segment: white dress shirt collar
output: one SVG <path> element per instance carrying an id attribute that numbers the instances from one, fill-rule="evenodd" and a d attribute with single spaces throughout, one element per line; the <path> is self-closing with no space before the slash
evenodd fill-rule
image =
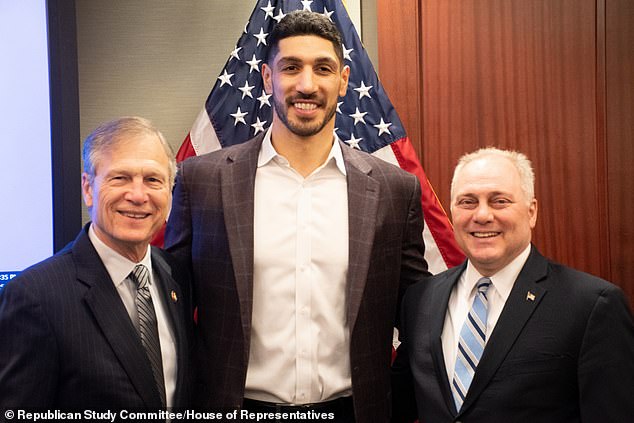
<path id="1" fill-rule="evenodd" d="M 151 248 L 148 244 L 146 254 L 139 263 L 135 263 L 123 256 L 107 245 L 99 238 L 91 224 L 88 230 L 89 237 L 93 245 L 102 261 L 116 287 L 120 286 L 129 275 L 137 264 L 143 264 L 148 268 L 150 276 L 152 275 Z M 153 278 L 150 278 L 150 284 L 151 282 Z"/>
<path id="2" fill-rule="evenodd" d="M 281 163 L 288 165 L 287 159 L 282 156 L 277 152 L 272 144 L 271 137 L 272 130 L 270 126 L 265 134 L 259 153 L 257 166 L 261 167 L 267 164 L 276 157 Z M 336 134 L 333 135 L 333 144 L 326 160 L 316 169 L 311 173 L 313 174 L 317 172 L 328 164 L 333 159 L 341 174 L 346 175 L 345 163 L 344 161 L 340 143 Z"/>
<path id="3" fill-rule="evenodd" d="M 516 280 L 530 253 L 531 247 L 530 243 L 515 259 L 513 259 L 510 263 L 495 274 L 489 277 L 496 290 L 505 302 L 508 298 Z M 464 284 L 465 292 L 472 293 L 478 280 L 483 277 L 475 268 L 472 263 L 468 261 L 464 276 L 460 278 L 459 284 Z"/>

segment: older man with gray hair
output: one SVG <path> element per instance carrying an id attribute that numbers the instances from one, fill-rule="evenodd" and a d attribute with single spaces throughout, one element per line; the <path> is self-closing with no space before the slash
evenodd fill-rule
<path id="1" fill-rule="evenodd" d="M 534 175 L 530 161 L 524 154 L 492 148 L 485 148 L 462 157 L 455 170 L 451 190 L 451 209 L 456 239 L 468 258 L 466 262 L 414 286 L 406 292 L 402 309 L 402 341 L 393 370 L 394 421 L 449 422 L 629 422 L 634 414 L 634 327 L 631 313 L 621 289 L 606 281 L 553 262 L 542 256 L 531 243 L 531 235 L 537 220 L 537 201 L 534 195 Z"/>
<path id="2" fill-rule="evenodd" d="M 148 411 L 159 412 L 166 408 L 180 408 L 189 406 L 190 373 L 189 368 L 191 316 L 187 274 L 165 252 L 150 246 L 150 240 L 165 222 L 171 203 L 171 192 L 175 177 L 175 160 L 170 148 L 159 131 L 147 120 L 136 117 L 125 117 L 100 125 L 85 139 L 83 155 L 82 193 L 92 221 L 86 225 L 73 242 L 54 256 L 27 269 L 5 286 L 0 299 L 0 409 Z"/>

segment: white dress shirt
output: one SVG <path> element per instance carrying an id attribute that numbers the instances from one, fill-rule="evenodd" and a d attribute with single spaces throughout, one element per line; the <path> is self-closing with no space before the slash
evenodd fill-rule
<path id="1" fill-rule="evenodd" d="M 132 262 L 115 251 L 100 240 L 91 225 L 88 231 L 89 237 L 111 278 L 117 290 L 134 326 L 138 329 L 138 314 L 135 303 L 137 288 L 135 283 L 128 276 L 137 264 L 143 264 L 148 268 L 150 277 L 149 287 L 156 316 L 161 350 L 166 396 L 166 407 L 172 407 L 176 384 L 177 366 L 177 360 L 175 340 L 173 329 L 168 317 L 163 294 L 159 292 L 152 269 L 150 246 L 149 245 L 145 257 L 138 263 Z"/>
<path id="2" fill-rule="evenodd" d="M 325 401 L 351 394 L 351 382 L 349 352 L 349 327 L 346 318 L 346 279 L 348 268 L 348 202 L 346 172 L 340 145 L 336 137 L 328 157 L 322 165 L 305 178 L 293 169 L 285 158 L 277 154 L 271 142 L 270 129 L 264 139 L 259 155 L 255 183 L 254 233 L 254 276 L 251 342 L 245 394 L 247 398 L 278 403 L 301 404 Z"/>
<path id="3" fill-rule="evenodd" d="M 450 296 L 441 337 L 445 364 L 449 382 L 453 380 L 457 350 L 460 333 L 476 294 L 476 283 L 482 277 L 469 261 L 465 270 L 456 284 Z M 487 292 L 488 307 L 487 312 L 487 320 L 486 343 L 493 331 L 512 288 L 529 255 L 531 248 L 529 244 L 524 251 L 505 267 L 490 278 L 492 283 Z"/>

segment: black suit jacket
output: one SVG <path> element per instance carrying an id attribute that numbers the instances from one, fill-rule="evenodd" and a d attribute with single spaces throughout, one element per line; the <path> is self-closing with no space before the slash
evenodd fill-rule
<path id="1" fill-rule="evenodd" d="M 533 247 L 530 256 L 519 275 L 487 344 L 460 412 L 456 412 L 444 362 L 441 337 L 449 296 L 467 263 L 415 284 L 405 295 L 401 336 L 403 343 L 399 348 L 393 371 L 395 421 L 411 421 L 417 415 L 421 423 L 462 422 L 554 422 L 626 422 L 634 419 L 634 327 L 631 313 L 621 290 L 606 281 L 547 260 Z M 414 399 L 418 407 L 416 414 Z"/>
<path id="2" fill-rule="evenodd" d="M 161 403 L 148 359 L 137 332 L 116 289 L 87 234 L 88 224 L 73 243 L 54 256 L 26 270 L 7 284 L 0 294 L 0 408 L 84 409 L 139 410 L 160 410 Z M 184 269 L 174 269 L 175 264 L 167 254 L 152 247 L 152 262 L 174 331 L 178 361 L 178 374 L 174 404 L 176 408 L 189 406 L 190 374 L 190 334 L 191 306 L 188 291 L 174 279 L 185 277 Z M 177 301 L 172 300 L 172 292 L 176 293 Z"/>
<path id="3" fill-rule="evenodd" d="M 198 307 L 198 332 L 197 354 L 199 385 L 196 389 L 197 405 L 202 407 L 221 408 L 241 407 L 243 399 L 250 345 L 253 281 L 254 184 L 259 150 L 263 138 L 262 134 L 249 142 L 184 161 L 180 168 L 174 194 L 173 206 L 166 232 L 166 248 L 177 257 L 190 263 L 193 275 L 195 299 Z M 387 421 L 389 417 L 389 372 L 393 329 L 398 301 L 407 286 L 427 272 L 421 233 L 423 228 L 419 183 L 415 176 L 381 160 L 343 145 L 342 149 L 347 173 L 349 212 L 349 268 L 347 276 L 347 313 L 351 336 L 350 354 L 353 394 L 356 417 L 358 422 Z"/>

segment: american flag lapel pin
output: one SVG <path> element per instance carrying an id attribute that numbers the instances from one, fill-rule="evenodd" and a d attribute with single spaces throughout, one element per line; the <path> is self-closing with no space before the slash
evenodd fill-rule
<path id="1" fill-rule="evenodd" d="M 534 294 L 530 291 L 528 291 L 526 296 L 526 300 L 529 301 L 534 301 L 535 299 L 535 294 Z"/>

